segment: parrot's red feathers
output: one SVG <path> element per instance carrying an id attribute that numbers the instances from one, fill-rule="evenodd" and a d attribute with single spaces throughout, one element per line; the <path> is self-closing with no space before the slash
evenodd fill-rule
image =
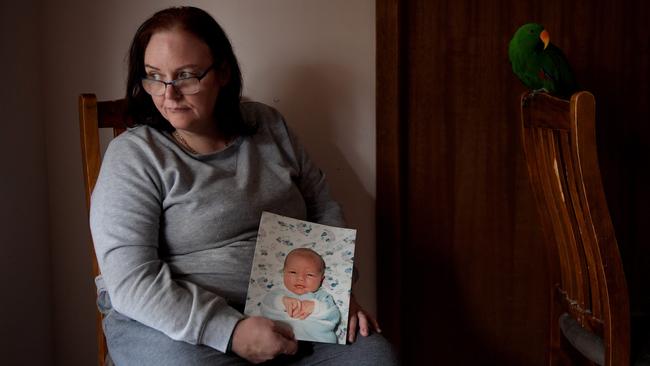
<path id="1" fill-rule="evenodd" d="M 539 78 L 542 80 L 546 80 L 548 79 L 547 75 L 544 71 L 540 69 L 539 73 L 538 74 Z"/>

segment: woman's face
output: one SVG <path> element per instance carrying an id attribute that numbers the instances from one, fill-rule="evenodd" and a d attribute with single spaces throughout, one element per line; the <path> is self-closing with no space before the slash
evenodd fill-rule
<path id="1" fill-rule="evenodd" d="M 189 32 L 176 28 L 170 30 L 162 30 L 153 34 L 145 50 L 144 58 L 146 77 L 169 82 L 176 79 L 202 75 L 212 65 L 213 61 L 209 46 Z M 213 116 L 214 107 L 225 78 L 217 74 L 218 66 L 208 72 L 200 82 L 200 89 L 197 94 L 187 95 L 182 95 L 171 85 L 167 86 L 164 94 L 160 96 L 151 96 L 156 107 L 164 118 L 176 129 L 196 133 L 213 133 L 216 126 Z"/>

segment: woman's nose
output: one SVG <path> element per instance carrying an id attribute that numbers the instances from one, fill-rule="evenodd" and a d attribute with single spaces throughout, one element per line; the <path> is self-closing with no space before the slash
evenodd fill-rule
<path id="1" fill-rule="evenodd" d="M 178 99 L 181 95 L 176 89 L 176 87 L 172 84 L 167 84 L 165 87 L 165 91 L 164 95 L 166 99 Z"/>

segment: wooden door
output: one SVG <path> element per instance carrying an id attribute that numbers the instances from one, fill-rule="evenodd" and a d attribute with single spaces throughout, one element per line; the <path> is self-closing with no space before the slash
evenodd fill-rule
<path id="1" fill-rule="evenodd" d="M 545 25 L 553 43 L 564 49 L 582 86 L 596 95 L 599 154 L 605 188 L 627 272 L 633 311 L 646 312 L 650 304 L 650 270 L 646 264 L 650 258 L 649 236 L 642 226 L 648 219 L 649 193 L 649 98 L 650 7 L 646 1 L 563 1 L 377 0 L 377 212 L 379 316 L 388 337 L 398 345 L 405 364 L 421 364 L 435 359 L 435 364 L 540 365 L 544 363 L 549 300 L 546 255 L 543 250 L 541 229 L 528 183 L 519 138 L 519 94 L 525 90 L 512 72 L 507 57 L 507 45 L 517 26 L 534 20 Z"/>

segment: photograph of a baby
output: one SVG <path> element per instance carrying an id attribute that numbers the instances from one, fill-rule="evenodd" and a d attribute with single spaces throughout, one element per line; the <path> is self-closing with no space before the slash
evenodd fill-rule
<path id="1" fill-rule="evenodd" d="M 247 296 L 245 315 L 260 315 L 282 323 L 291 327 L 297 340 L 345 344 L 347 333 L 347 322 L 352 279 L 356 230 L 323 225 L 264 212 L 261 219 Z"/>
<path id="2" fill-rule="evenodd" d="M 337 339 L 335 330 L 340 320 L 340 312 L 331 295 L 321 287 L 324 277 L 326 265 L 321 256 L 312 249 L 304 248 L 299 248 L 291 251 L 286 257 L 283 272 L 283 286 L 270 291 L 263 299 L 261 307 L 262 315 L 272 319 L 289 321 L 297 339 L 316 341 L 330 343 L 336 343 Z"/>

